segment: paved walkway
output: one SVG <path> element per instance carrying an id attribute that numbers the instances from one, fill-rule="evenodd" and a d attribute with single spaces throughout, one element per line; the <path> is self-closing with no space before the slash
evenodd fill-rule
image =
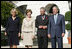
<path id="1" fill-rule="evenodd" d="M 63 44 L 63 48 L 71 48 L 71 44 Z M 19 45 L 18 48 L 24 48 L 24 46 L 23 45 Z M 1 46 L 1 48 L 9 48 L 9 46 Z M 51 43 L 49 41 L 48 48 L 51 48 Z M 33 46 L 33 48 L 38 48 L 38 46 Z"/>

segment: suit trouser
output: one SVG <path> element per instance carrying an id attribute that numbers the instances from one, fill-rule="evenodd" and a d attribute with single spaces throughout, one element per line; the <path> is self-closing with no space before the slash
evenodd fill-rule
<path id="1" fill-rule="evenodd" d="M 38 36 L 38 48 L 47 48 L 48 46 L 48 37 L 46 36 L 42 37 Z"/>
<path id="2" fill-rule="evenodd" d="M 52 48 L 56 48 L 56 40 L 58 44 L 58 48 L 63 48 L 63 44 L 62 37 L 53 37 L 55 38 L 51 38 L 51 42 Z"/>

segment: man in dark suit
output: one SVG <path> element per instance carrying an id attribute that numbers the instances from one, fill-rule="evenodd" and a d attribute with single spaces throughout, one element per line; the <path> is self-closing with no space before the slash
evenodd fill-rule
<path id="1" fill-rule="evenodd" d="M 38 43 L 38 47 L 41 48 L 47 48 L 48 46 L 48 38 L 47 36 L 48 32 L 47 34 L 48 26 L 47 28 L 48 24 L 48 15 L 45 14 L 45 9 L 46 8 L 42 7 L 40 9 L 40 16 L 39 14 L 36 18 L 35 25 L 37 29 L 37 33 Z"/>
<path id="2" fill-rule="evenodd" d="M 51 9 L 53 10 L 53 15 L 49 17 L 48 32 L 48 37 L 51 38 L 52 48 L 56 48 L 56 40 L 58 43 L 58 48 L 63 48 L 63 43 L 62 38 L 64 37 L 65 33 L 65 23 L 64 16 L 58 13 L 59 10 L 57 6 L 55 6 Z"/>

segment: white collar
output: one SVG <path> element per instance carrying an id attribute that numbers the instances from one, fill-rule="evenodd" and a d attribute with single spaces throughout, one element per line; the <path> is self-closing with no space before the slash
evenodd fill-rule
<path id="1" fill-rule="evenodd" d="M 54 15 L 55 17 L 55 15 L 58 16 L 58 13 Z"/>

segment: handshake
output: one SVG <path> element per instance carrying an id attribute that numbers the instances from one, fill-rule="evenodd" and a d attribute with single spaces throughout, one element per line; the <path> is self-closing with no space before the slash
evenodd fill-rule
<path id="1" fill-rule="evenodd" d="M 40 29 L 47 29 L 47 26 L 41 26 L 43 25 L 39 26 Z"/>

